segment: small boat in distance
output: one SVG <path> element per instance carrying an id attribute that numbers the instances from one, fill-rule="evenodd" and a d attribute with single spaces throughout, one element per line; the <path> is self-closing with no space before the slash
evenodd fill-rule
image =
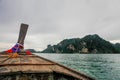
<path id="1" fill-rule="evenodd" d="M 79 72 L 67 67 L 60 64 L 47 59 L 33 54 L 29 55 L 27 55 L 25 51 L 21 52 L 23 48 L 20 48 L 21 51 L 19 52 L 15 50 L 18 55 L 14 57 L 14 56 L 11 57 L 10 55 L 5 52 L 7 51 L 5 51 L 1 54 L 0 55 L 0 80 L 95 80 L 95 79 L 91 77 Z M 22 24 L 21 27 L 19 36 L 17 44 L 18 42 L 19 44 L 24 45 L 24 40 L 26 35 L 27 29 L 26 24 Z M 12 54 L 14 54 L 13 52 Z"/>

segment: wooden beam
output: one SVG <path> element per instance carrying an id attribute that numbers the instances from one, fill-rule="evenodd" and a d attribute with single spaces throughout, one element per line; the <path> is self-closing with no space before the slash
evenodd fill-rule
<path id="1" fill-rule="evenodd" d="M 30 65 L 34 66 L 35 64 L 35 66 L 39 65 L 40 67 L 40 65 L 45 66 L 43 65 L 48 66 L 57 65 L 53 63 L 42 64 L 40 63 L 13 63 L 15 64 L 7 63 L 9 64 L 5 63 L 4 64 L 0 64 L 0 66 L 15 66 L 22 65 L 22 66 L 26 65 Z"/>
<path id="2" fill-rule="evenodd" d="M 24 45 L 24 40 L 27 32 L 28 26 L 29 25 L 25 24 L 22 23 L 20 28 L 19 37 L 17 43 L 19 43 L 23 45 Z"/>

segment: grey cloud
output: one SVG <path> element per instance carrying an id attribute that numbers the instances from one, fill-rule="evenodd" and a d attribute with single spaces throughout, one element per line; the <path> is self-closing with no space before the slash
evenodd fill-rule
<path id="1" fill-rule="evenodd" d="M 13 20 L 17 20 L 18 18 L 16 17 L 19 17 L 21 13 L 21 8 L 22 4 L 21 6 L 21 1 L 18 2 L 18 0 L 1 0 L 0 5 L 0 23 L 3 24 L 12 23 Z"/>
<path id="2" fill-rule="evenodd" d="M 18 35 L 20 23 L 26 23 L 30 25 L 28 32 L 28 36 L 31 35 L 31 36 L 40 37 L 38 38 L 34 38 L 36 39 L 42 43 L 41 46 L 45 45 L 50 42 L 53 41 L 52 45 L 55 41 L 58 41 L 66 38 L 81 37 L 82 37 L 88 34 L 98 34 L 102 36 L 100 37 L 104 37 L 109 40 L 116 40 L 120 39 L 119 33 L 120 23 L 119 25 L 120 17 L 120 1 L 118 0 L 71 0 L 1 0 L 0 3 L 0 33 L 3 37 L 4 36 L 1 40 L 1 42 L 7 42 L 11 41 L 12 42 Z M 36 46 L 38 46 L 36 41 L 34 40 L 30 42 L 36 43 Z M 11 39 L 8 38 L 12 35 Z M 32 39 L 35 37 L 32 37 L 31 41 Z M 27 43 L 26 41 L 27 45 L 29 42 Z M 3 40 L 6 39 L 5 41 Z"/>

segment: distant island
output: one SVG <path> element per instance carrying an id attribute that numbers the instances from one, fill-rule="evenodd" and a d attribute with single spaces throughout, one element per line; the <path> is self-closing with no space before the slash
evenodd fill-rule
<path id="1" fill-rule="evenodd" d="M 52 45 L 48 45 L 46 49 L 40 52 L 45 53 L 120 53 L 120 43 L 115 43 L 117 44 L 110 43 L 110 42 L 105 40 L 98 35 L 96 34 L 92 35 L 88 35 L 82 38 L 78 38 L 66 39 L 62 41 L 56 45 L 50 46 Z"/>

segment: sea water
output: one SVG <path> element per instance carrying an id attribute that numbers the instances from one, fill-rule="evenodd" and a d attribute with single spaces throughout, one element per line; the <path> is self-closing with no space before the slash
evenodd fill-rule
<path id="1" fill-rule="evenodd" d="M 81 72 L 95 78 L 97 80 L 120 80 L 120 54 L 61 54 L 55 53 L 57 54 L 39 53 L 34 53 L 36 54 L 43 57 L 59 63 L 64 65 L 73 69 Z"/>

